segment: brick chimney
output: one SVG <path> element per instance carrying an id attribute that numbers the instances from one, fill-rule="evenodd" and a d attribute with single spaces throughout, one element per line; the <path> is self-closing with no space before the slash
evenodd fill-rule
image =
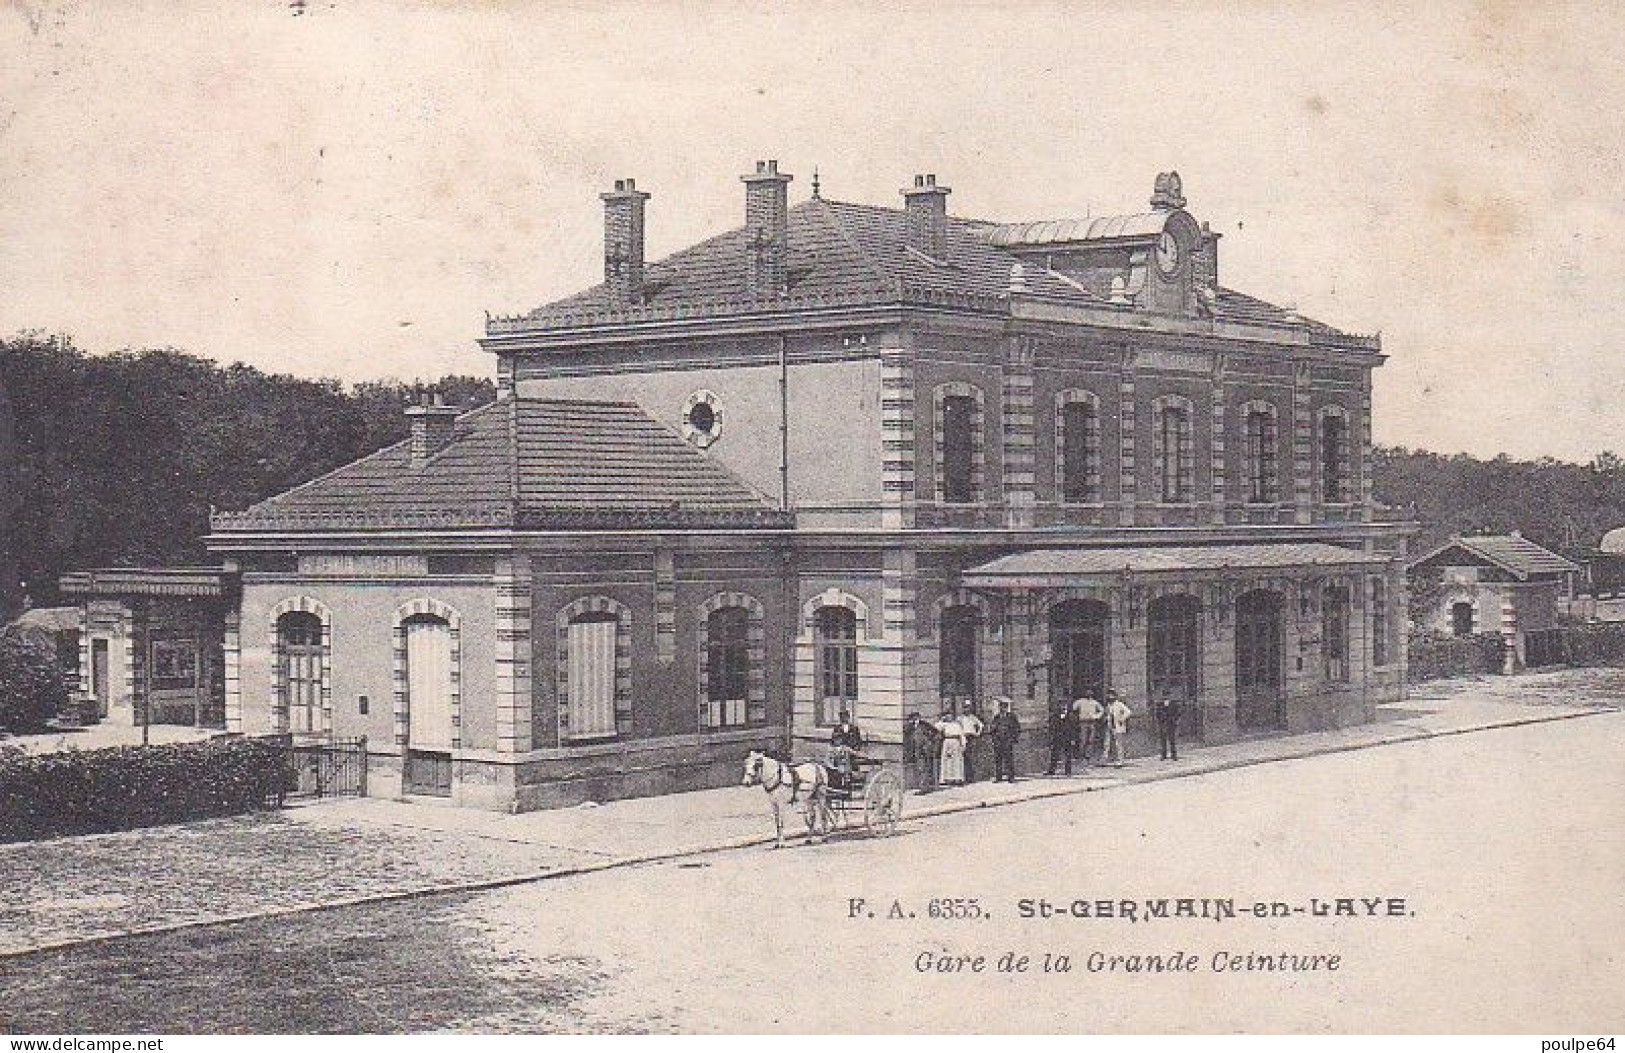
<path id="1" fill-rule="evenodd" d="M 778 296 L 786 293 L 787 271 L 788 183 L 792 181 L 792 175 L 778 173 L 777 160 L 757 161 L 755 172 L 741 177 L 746 186 L 746 231 L 748 239 L 749 270 L 748 279 L 750 291 L 757 296 Z"/>
<path id="2" fill-rule="evenodd" d="M 1218 286 L 1218 242 L 1221 235 L 1213 232 L 1205 221 L 1201 226 L 1201 238 L 1192 256 L 1193 272 L 1196 283 L 1201 286 L 1214 287 Z"/>
<path id="3" fill-rule="evenodd" d="M 612 191 L 601 194 L 605 209 L 605 244 L 604 281 L 613 303 L 626 304 L 634 301 L 643 283 L 645 263 L 645 204 L 650 194 L 636 189 L 634 179 L 616 180 Z"/>
<path id="4" fill-rule="evenodd" d="M 410 444 L 411 460 L 414 465 L 420 465 L 452 443 L 455 432 L 455 421 L 460 411 L 455 407 L 445 405 L 441 395 L 436 392 L 431 402 L 427 397 L 405 410 L 410 426 Z"/>
<path id="5" fill-rule="evenodd" d="M 937 185 L 935 174 L 915 175 L 913 187 L 901 191 L 905 201 L 905 241 L 908 246 L 934 259 L 945 259 L 947 255 L 947 232 L 948 228 L 946 199 L 951 190 Z"/>

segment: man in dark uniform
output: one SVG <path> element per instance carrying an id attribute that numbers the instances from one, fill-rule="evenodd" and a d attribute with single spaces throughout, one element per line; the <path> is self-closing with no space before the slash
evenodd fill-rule
<path id="1" fill-rule="evenodd" d="M 995 759 L 995 782 L 1000 781 L 1014 782 L 1014 748 L 1020 733 L 1020 722 L 1012 711 L 1009 699 L 1000 699 L 998 709 L 989 728 L 989 735 L 992 740 Z"/>
<path id="2" fill-rule="evenodd" d="M 1166 760 L 1171 759 L 1177 761 L 1177 728 L 1180 706 L 1178 700 L 1170 695 L 1164 695 L 1155 700 L 1155 713 L 1162 759 Z"/>
<path id="3" fill-rule="evenodd" d="M 1064 699 L 1056 703 L 1050 716 L 1049 726 L 1050 744 L 1050 755 L 1047 775 L 1055 775 L 1058 762 L 1064 760 L 1064 771 L 1067 776 L 1072 775 L 1072 762 L 1079 735 L 1079 717 L 1072 704 Z"/>
<path id="4" fill-rule="evenodd" d="M 864 744 L 862 733 L 852 720 L 849 712 L 843 709 L 839 715 L 839 722 L 832 731 L 830 736 L 831 758 L 830 768 L 843 777 L 850 777 L 856 767 L 856 760 L 861 754 Z"/>

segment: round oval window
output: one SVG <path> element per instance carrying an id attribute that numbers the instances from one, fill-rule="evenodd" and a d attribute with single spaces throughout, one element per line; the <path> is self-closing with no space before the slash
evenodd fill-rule
<path id="1" fill-rule="evenodd" d="M 702 389 L 691 394 L 686 401 L 682 419 L 683 425 L 682 430 L 684 438 L 696 446 L 703 449 L 708 447 L 720 438 L 722 427 L 722 409 L 720 401 L 714 392 Z"/>

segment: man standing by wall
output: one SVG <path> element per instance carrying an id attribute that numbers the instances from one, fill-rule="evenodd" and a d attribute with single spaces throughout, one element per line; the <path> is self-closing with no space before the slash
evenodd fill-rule
<path id="1" fill-rule="evenodd" d="M 1178 700 L 1169 695 L 1163 695 L 1154 701 L 1159 741 L 1162 759 L 1177 761 L 1177 729 L 1180 706 Z"/>
<path id="2" fill-rule="evenodd" d="M 1014 750 L 1020 731 L 1019 720 L 1011 710 L 1011 705 L 1008 699 L 1001 698 L 998 703 L 998 709 L 990 726 L 989 733 L 992 740 L 995 758 L 995 782 L 1000 781 L 1014 782 Z"/>

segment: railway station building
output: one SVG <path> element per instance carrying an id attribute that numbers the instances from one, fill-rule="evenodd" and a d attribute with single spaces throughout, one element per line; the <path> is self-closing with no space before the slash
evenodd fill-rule
<path id="1" fill-rule="evenodd" d="M 1134 745 L 1152 748 L 1151 699 L 1179 698 L 1186 738 L 1208 743 L 1362 723 L 1404 690 L 1406 524 L 1383 522 L 1371 497 L 1371 372 L 1384 361 L 1378 337 L 1341 331 L 1223 285 L 1218 235 L 1189 211 L 1177 173 L 1159 174 L 1146 206 L 1122 215 L 1005 224 L 956 217 L 936 176 L 918 175 L 886 206 L 791 196 L 792 176 L 763 161 L 742 177 L 742 225 L 658 261 L 644 255 L 651 194 L 627 178 L 603 193 L 604 272 L 591 289 L 524 313 L 490 318 L 481 341 L 498 374 L 498 401 L 467 413 L 433 404 L 410 407 L 411 439 L 243 511 L 217 514 L 209 541 L 242 598 L 228 617 L 223 660 L 226 723 L 232 730 L 368 738 L 371 793 L 441 795 L 474 807 L 519 810 L 729 783 L 753 747 L 815 753 L 842 709 L 851 710 L 878 754 L 899 758 L 906 721 L 1008 696 L 1024 724 L 1024 767 L 1041 765 L 1050 700 L 1116 689 L 1136 713 Z"/>

